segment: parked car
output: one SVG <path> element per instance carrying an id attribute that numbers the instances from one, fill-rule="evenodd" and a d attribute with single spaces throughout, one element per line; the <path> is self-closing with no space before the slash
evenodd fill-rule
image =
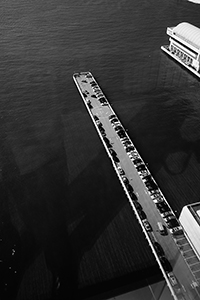
<path id="1" fill-rule="evenodd" d="M 117 156 L 117 155 L 116 151 L 111 148 L 110 150 L 109 148 L 109 152 L 110 152 L 112 156 Z"/>
<path id="2" fill-rule="evenodd" d="M 143 163 L 143 162 L 140 158 L 136 158 L 133 162 L 135 166 L 137 166 Z"/>
<path id="3" fill-rule="evenodd" d="M 129 181 L 127 177 L 126 176 L 122 176 L 122 179 L 125 185 L 128 185 L 129 183 Z"/>
<path id="4" fill-rule="evenodd" d="M 123 130 L 123 127 L 119 125 L 118 125 L 114 127 L 115 131 Z"/>
<path id="5" fill-rule="evenodd" d="M 142 220 L 147 219 L 147 217 L 144 211 L 142 210 L 143 211 L 138 211 L 139 215 L 141 219 Z"/>
<path id="6" fill-rule="evenodd" d="M 121 175 L 125 175 L 125 173 L 123 169 L 122 168 L 118 168 L 119 174 Z"/>
<path id="7" fill-rule="evenodd" d="M 166 221 L 165 219 L 168 228 L 171 229 L 172 228 L 176 228 L 174 227 L 179 228 L 181 228 L 180 225 L 176 219 L 175 218 L 173 219 L 168 220 Z"/>
<path id="8" fill-rule="evenodd" d="M 100 119 L 95 115 L 94 116 L 94 120 L 97 121 Z"/>
<path id="9" fill-rule="evenodd" d="M 133 192 L 130 192 L 129 190 L 129 195 L 132 200 L 134 201 L 138 201 L 138 199 L 137 195 Z"/>
<path id="10" fill-rule="evenodd" d="M 115 163 L 119 163 L 120 161 L 117 156 L 112 156 L 113 159 Z"/>
<path id="11" fill-rule="evenodd" d="M 161 235 L 168 235 L 168 232 L 165 226 L 165 225 L 162 224 L 162 222 L 157 222 L 158 230 Z"/>
<path id="12" fill-rule="evenodd" d="M 172 272 L 173 270 L 173 269 L 170 263 L 167 258 L 163 256 L 163 257 L 160 258 L 160 261 L 162 265 L 164 270 L 167 272 Z"/>
<path id="13" fill-rule="evenodd" d="M 146 220 L 143 220 L 143 224 L 146 230 L 146 231 L 150 232 L 153 231 L 152 227 L 148 221 L 149 220 L 144 219 Z"/>
<path id="14" fill-rule="evenodd" d="M 173 286 L 177 285 L 178 283 L 173 273 L 174 272 L 170 272 L 167 274 L 171 284 Z"/>
<path id="15" fill-rule="evenodd" d="M 136 149 L 135 148 L 134 146 L 129 146 L 125 147 L 125 150 L 127 153 L 132 151 Z"/>
<path id="16" fill-rule="evenodd" d="M 144 164 L 140 164 L 142 165 L 136 166 L 137 171 L 147 171 L 146 166 Z"/>
<path id="17" fill-rule="evenodd" d="M 120 130 L 116 133 L 118 134 L 120 138 L 122 138 L 126 136 L 125 132 L 122 130 Z"/>
<path id="18" fill-rule="evenodd" d="M 117 117 L 116 116 L 116 115 L 113 114 L 108 117 L 110 120 Z"/>
<path id="19" fill-rule="evenodd" d="M 127 190 L 129 193 L 133 193 L 134 191 L 133 187 L 129 184 L 126 185 Z"/>
<path id="20" fill-rule="evenodd" d="M 138 210 L 142 211 L 143 209 L 140 203 L 138 202 L 134 202 L 135 208 Z M 137 196 L 136 195 L 136 197 L 137 197 Z"/>
<path id="21" fill-rule="evenodd" d="M 153 241 L 153 245 L 156 252 L 159 257 L 161 257 L 165 255 L 165 253 L 162 247 L 159 243 L 155 241 L 154 243 Z"/>
<path id="22" fill-rule="evenodd" d="M 112 115 L 113 117 L 114 118 L 110 119 L 110 122 L 113 124 L 117 122 L 119 122 L 119 120 L 115 117 L 117 116 Z"/>
<path id="23" fill-rule="evenodd" d="M 125 147 L 127 147 L 133 144 L 130 142 L 132 141 L 128 140 L 128 137 L 127 140 L 123 141 L 122 142 Z"/>

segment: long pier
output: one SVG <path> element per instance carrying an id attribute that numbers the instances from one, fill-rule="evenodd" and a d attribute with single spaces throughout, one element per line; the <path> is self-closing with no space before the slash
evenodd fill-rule
<path id="1" fill-rule="evenodd" d="M 166 200 L 149 170 L 126 131 L 94 77 L 90 72 L 81 72 L 73 74 L 73 79 L 76 85 L 99 136 L 109 157 L 134 213 L 139 223 L 153 253 L 172 295 L 175 300 L 183 300 L 200 299 L 200 294 L 199 285 L 183 257 L 178 246 L 178 242 L 185 237 L 184 232 L 172 209 Z M 168 233 L 163 244 L 163 239 L 156 228 L 157 221 L 165 224 Z M 170 261 L 178 255 L 179 259 L 176 266 L 172 267 Z M 180 274 L 180 264 L 185 271 L 187 278 Z M 167 251 L 168 244 L 172 243 L 173 253 Z"/>

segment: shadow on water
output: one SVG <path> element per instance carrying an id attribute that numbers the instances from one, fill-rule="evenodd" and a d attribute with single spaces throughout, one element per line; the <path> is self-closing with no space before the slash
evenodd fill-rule
<path id="1" fill-rule="evenodd" d="M 78 271 L 80 262 L 85 252 L 90 249 L 102 232 L 113 218 L 126 203 L 124 193 L 113 172 L 110 162 L 107 166 L 106 153 L 95 159 L 73 183 L 68 187 L 68 176 L 67 157 L 61 133 L 59 142 L 56 138 L 56 146 L 52 150 L 48 149 L 48 160 L 44 162 L 34 170 L 23 175 L 16 160 L 16 155 L 7 139 L 5 125 L 1 118 L 1 140 L 0 144 L 1 162 L 1 226 L 0 230 L 1 246 L 1 263 L 0 276 L 5 279 L 0 283 L 0 294 L 2 299 L 15 299 L 25 272 L 34 262 L 40 253 L 44 253 L 47 268 L 51 271 L 52 299 L 62 299 L 67 295 L 68 299 L 74 299 L 74 294 L 78 289 Z M 54 126 L 62 132 L 62 124 Z M 77 223 L 74 229 L 69 225 L 73 222 Z M 37 151 L 33 150 L 32 156 L 36 155 Z M 76 221 L 81 216 L 81 222 Z M 34 145 L 38 144 L 35 138 Z M 46 151 L 47 145 L 42 150 Z M 29 139 L 28 145 L 32 144 Z M 28 167 L 21 164 L 24 168 Z M 61 123 L 58 120 L 54 122 Z"/>

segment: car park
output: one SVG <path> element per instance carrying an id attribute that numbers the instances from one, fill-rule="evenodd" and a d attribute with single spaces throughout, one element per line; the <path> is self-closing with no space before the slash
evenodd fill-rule
<path id="1" fill-rule="evenodd" d="M 146 230 L 146 231 L 150 232 L 153 231 L 152 227 L 148 221 L 149 220 L 144 219 L 146 220 L 143 220 L 143 224 Z"/>
<path id="2" fill-rule="evenodd" d="M 160 258 L 160 261 L 162 265 L 164 270 L 167 272 L 172 272 L 173 269 L 170 263 L 167 258 L 163 256 L 163 257 Z"/>
<path id="3" fill-rule="evenodd" d="M 165 253 L 162 247 L 159 243 L 155 241 L 154 243 L 153 241 L 153 245 L 156 252 L 159 257 L 161 257 L 165 255 Z"/>

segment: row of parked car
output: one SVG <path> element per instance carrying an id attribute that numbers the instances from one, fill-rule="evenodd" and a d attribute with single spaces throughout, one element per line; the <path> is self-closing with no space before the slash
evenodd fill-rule
<path id="1" fill-rule="evenodd" d="M 138 173 L 144 182 L 149 192 L 155 195 L 154 192 L 160 190 L 150 174 L 148 169 L 135 148 L 132 142 L 127 135 L 125 130 L 118 119 L 117 119 L 116 115 L 109 115 L 109 119 L 113 127 L 119 136 L 122 143 L 127 153 L 131 160 L 134 164 Z M 153 244 L 155 250 L 164 269 L 169 276 L 169 278 L 175 282 L 176 280 L 172 272 L 172 267 L 165 255 L 165 253 L 161 245 L 156 241 L 154 241 Z M 137 210 L 145 229 L 149 232 L 153 231 L 151 224 L 150 224 L 144 211 L 141 204 L 137 201 L 138 197 L 136 196 L 134 200 L 134 205 Z M 171 210 L 164 200 L 158 197 L 154 197 L 156 204 L 157 208 L 160 212 L 163 217 L 169 217 L 169 210 L 171 213 Z M 123 181 L 128 184 L 128 180 L 123 169 L 119 165 L 118 170 L 121 176 Z M 171 227 L 171 224 L 169 220 L 168 226 Z M 120 135 L 118 134 L 120 131 Z"/>
<path id="2" fill-rule="evenodd" d="M 101 104 L 103 106 L 107 106 L 108 104 L 108 102 L 102 92 L 97 83 L 94 80 L 90 82 L 91 88 L 92 86 L 93 92 L 96 94 L 92 95 L 92 96 L 96 98 L 97 98 L 97 99 Z"/>
<path id="3" fill-rule="evenodd" d="M 164 200 L 162 196 L 159 192 L 159 188 L 155 182 L 132 142 L 127 135 L 125 130 L 115 115 L 109 115 L 109 119 L 114 129 L 118 135 L 122 143 L 127 154 L 131 160 L 134 164 L 138 172 L 149 192 L 155 204 L 161 215 L 167 223 L 170 230 L 175 228 L 171 226 L 177 226 L 177 225 L 171 215 L 171 209 Z M 120 165 L 120 161 L 115 150 L 113 149 L 111 140 L 106 136 L 105 128 L 104 130 L 103 125 L 99 120 L 98 116 L 94 115 L 94 119 L 96 123 L 104 141 L 111 156 L 116 165 L 119 174 L 130 197 L 133 201 L 135 207 L 146 230 L 149 232 L 153 231 L 152 227 L 148 221 L 146 214 L 143 209 L 141 204 L 138 202 L 138 198 L 124 171 Z M 161 245 L 156 241 L 154 241 L 153 244 L 155 250 L 164 269 L 167 273 L 171 281 L 175 282 L 176 280 L 172 272 L 172 267 L 170 263 L 166 257 L 163 249 Z M 98 87 L 97 82 L 93 81 L 90 83 L 96 95 L 92 95 L 100 101 L 101 105 L 108 105 L 106 100 Z M 90 102 L 87 102 L 89 107 L 92 108 Z"/>
<path id="4" fill-rule="evenodd" d="M 109 118 L 112 125 L 117 132 L 121 134 L 121 141 L 124 146 L 125 150 L 133 163 L 134 164 L 139 175 L 143 181 L 151 197 L 160 213 L 164 220 L 170 232 L 175 235 L 178 234 L 182 234 L 183 232 L 181 227 L 175 216 L 161 194 L 158 186 L 154 180 L 144 162 L 139 155 L 133 144 L 126 134 L 126 133 L 120 122 L 115 115 L 111 115 Z"/>

